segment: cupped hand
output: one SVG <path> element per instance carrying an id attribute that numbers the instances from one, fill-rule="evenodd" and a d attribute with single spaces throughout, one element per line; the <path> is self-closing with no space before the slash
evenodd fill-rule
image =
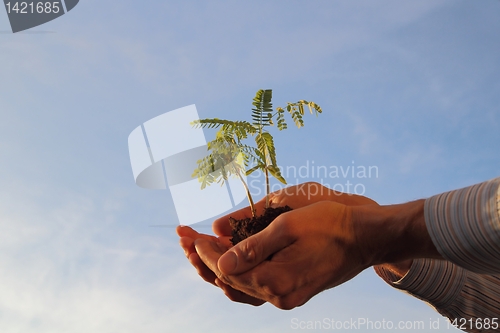
<path id="1" fill-rule="evenodd" d="M 199 275 L 206 281 L 221 288 L 229 299 L 238 302 L 246 303 L 254 305 L 262 305 L 264 301 L 255 297 L 250 296 L 234 288 L 218 279 L 213 269 L 209 268 L 201 259 L 196 251 L 195 242 L 200 239 L 208 241 L 212 250 L 221 255 L 227 251 L 232 245 L 229 240 L 231 237 L 231 228 L 229 224 L 229 216 L 238 219 L 251 217 L 251 211 L 249 207 L 245 208 L 222 217 L 215 220 L 213 224 L 213 230 L 218 237 L 211 236 L 198 233 L 190 227 L 179 226 L 176 231 L 180 237 L 180 244 L 184 250 L 190 262 L 197 270 Z M 295 209 L 301 208 L 311 204 L 323 201 L 332 201 L 341 203 L 347 205 L 360 205 L 377 204 L 372 200 L 362 196 L 343 193 L 331 190 L 318 183 L 312 182 L 308 182 L 283 189 L 270 194 L 270 206 L 275 207 L 287 205 Z M 256 203 L 256 208 L 257 214 L 262 214 L 265 206 L 265 198 Z"/>
<path id="2" fill-rule="evenodd" d="M 232 245 L 230 241 L 230 236 L 225 236 L 215 237 L 210 235 L 202 234 L 197 232 L 189 226 L 179 226 L 175 229 L 180 238 L 179 242 L 184 251 L 186 256 L 191 264 L 196 268 L 198 273 L 202 278 L 204 280 L 222 289 L 225 294 L 230 300 L 257 306 L 261 305 L 266 302 L 243 293 L 220 281 L 212 270 L 208 268 L 200 258 L 196 250 L 194 245 L 196 241 L 202 239 L 208 242 L 212 246 L 214 251 L 222 253 L 226 252 Z"/>
<path id="3" fill-rule="evenodd" d="M 375 201 L 369 198 L 359 195 L 345 193 L 332 190 L 316 182 L 308 182 L 292 186 L 270 193 L 269 200 L 270 207 L 278 207 L 287 205 L 293 209 L 297 209 L 315 203 L 323 201 L 330 201 L 340 203 L 349 206 L 369 205 L 371 204 L 378 205 Z M 219 236 L 226 237 L 231 236 L 231 227 L 229 224 L 229 217 L 240 219 L 251 217 L 251 209 L 247 207 L 219 218 L 215 220 L 212 227 L 215 234 Z M 262 214 L 265 206 L 265 197 L 255 204 L 257 215 Z"/>
<path id="4" fill-rule="evenodd" d="M 194 245 L 199 257 L 208 268 L 221 282 L 254 298 L 267 301 L 282 309 L 290 309 L 302 305 L 319 292 L 338 285 L 352 278 L 370 265 L 365 260 L 358 244 L 351 220 L 351 210 L 348 206 L 329 201 L 321 201 L 281 214 L 264 230 L 244 240 L 226 251 L 208 239 L 202 238 L 195 239 Z"/>

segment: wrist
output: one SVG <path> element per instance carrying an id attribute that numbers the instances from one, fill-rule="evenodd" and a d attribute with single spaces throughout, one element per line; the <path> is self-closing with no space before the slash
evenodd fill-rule
<path id="1" fill-rule="evenodd" d="M 376 265 L 376 267 L 379 267 L 388 270 L 394 274 L 397 278 L 396 280 L 400 280 L 402 278 L 407 274 L 411 267 L 413 262 L 413 259 L 409 259 L 402 262 L 392 263 L 383 263 L 385 264 Z"/>
<path id="2" fill-rule="evenodd" d="M 395 205 L 381 206 L 367 206 L 353 207 L 352 216 L 357 242 L 360 246 L 367 265 L 376 265 L 390 263 L 397 263 L 417 258 L 426 258 L 443 259 L 436 249 L 430 237 L 426 227 L 424 215 L 424 204 L 425 200 L 418 200 L 408 203 Z"/>

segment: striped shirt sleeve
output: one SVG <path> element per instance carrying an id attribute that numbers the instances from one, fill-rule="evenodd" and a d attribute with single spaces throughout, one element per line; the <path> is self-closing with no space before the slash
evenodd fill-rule
<path id="1" fill-rule="evenodd" d="M 434 196 L 426 200 L 424 209 L 427 228 L 433 242 L 437 249 L 444 258 L 468 270 L 480 273 L 500 273 L 500 218 L 499 213 L 500 177 L 486 182 L 458 190 L 449 192 Z"/>
<path id="2" fill-rule="evenodd" d="M 375 266 L 376 273 L 391 286 L 426 302 L 442 315 L 448 318 L 451 323 L 455 322 L 464 331 L 472 333 L 495 332 L 500 331 L 500 274 L 492 275 L 474 273 L 445 260 L 422 259 L 415 259 L 407 274 L 401 279 L 390 271 L 380 266 Z M 481 326 L 482 323 L 489 323 Z"/>
<path id="3" fill-rule="evenodd" d="M 434 196 L 426 200 L 424 210 L 427 228 L 437 249 L 446 260 L 420 259 L 413 260 L 412 266 L 405 276 L 401 279 L 390 271 L 380 266 L 375 267 L 376 273 L 392 286 L 425 301 L 450 320 L 500 318 L 500 177 L 493 180 L 458 190 Z M 466 332 L 498 332 L 500 328 L 493 328 L 463 327 Z"/>

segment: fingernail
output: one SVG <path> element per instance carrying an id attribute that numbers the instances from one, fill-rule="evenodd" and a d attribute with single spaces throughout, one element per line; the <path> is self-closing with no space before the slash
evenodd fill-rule
<path id="1" fill-rule="evenodd" d="M 232 251 L 228 251 L 223 255 L 219 258 L 218 264 L 219 270 L 226 274 L 230 274 L 236 269 L 237 265 L 237 258 L 236 254 Z"/>

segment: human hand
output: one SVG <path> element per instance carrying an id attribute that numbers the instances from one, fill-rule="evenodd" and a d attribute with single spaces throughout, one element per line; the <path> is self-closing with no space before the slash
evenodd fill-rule
<path id="1" fill-rule="evenodd" d="M 359 195 L 341 192 L 330 189 L 316 182 L 308 182 L 284 188 L 270 194 L 270 206 L 273 207 L 283 206 L 287 205 L 295 209 L 303 207 L 310 204 L 322 201 L 331 201 L 350 206 L 368 205 L 371 204 L 378 205 L 375 201 L 367 197 Z"/>
<path id="2" fill-rule="evenodd" d="M 283 291 L 286 285 L 279 289 L 273 289 L 272 282 L 277 280 L 271 279 L 271 284 L 244 288 L 236 282 L 229 281 L 227 276 L 239 275 L 238 270 L 248 270 L 245 274 L 251 272 L 258 278 L 265 278 L 265 274 L 255 274 L 257 268 L 271 262 L 263 260 L 269 256 L 263 250 L 262 242 L 256 241 L 258 235 L 262 236 L 265 230 L 274 234 L 275 240 L 270 242 L 267 250 L 272 249 L 272 245 L 278 246 L 276 252 L 288 253 L 280 250 L 278 239 L 285 240 L 280 233 L 272 230 L 278 225 L 277 220 L 283 220 L 285 216 L 296 212 L 292 211 L 281 215 L 267 228 L 262 232 L 251 237 L 229 250 L 230 229 L 227 216 L 219 219 L 214 222 L 213 228 L 218 237 L 197 234 L 193 229 L 179 227 L 178 232 L 181 237 L 181 244 L 184 248 L 192 264 L 197 268 L 200 275 L 207 281 L 220 287 L 231 300 L 260 306 L 266 300 L 281 308 L 291 308 L 302 304 L 296 300 L 306 301 L 320 291 L 342 283 L 353 277 L 367 267 L 373 264 L 382 264 L 388 268 L 395 267 L 404 275 L 404 270 L 411 265 L 411 259 L 405 260 L 409 257 L 407 237 L 401 237 L 401 232 L 407 236 L 409 227 L 412 231 L 422 229 L 419 234 L 425 233 L 425 227 L 421 221 L 416 223 L 418 219 L 407 219 L 401 216 L 405 223 L 395 229 L 392 235 L 387 235 L 381 231 L 380 225 L 388 222 L 386 218 L 409 211 L 422 212 L 421 203 L 416 202 L 403 205 L 397 205 L 393 208 L 387 207 L 394 213 L 389 213 L 385 210 L 378 210 L 376 203 L 368 198 L 336 192 L 323 188 L 317 183 L 307 183 L 276 192 L 271 195 L 271 205 L 290 205 L 294 208 L 303 207 L 312 203 L 325 204 L 324 200 L 336 200 L 347 205 L 362 206 L 357 212 L 357 224 L 351 221 L 346 224 L 353 228 L 356 224 L 360 236 L 356 245 L 358 264 L 352 258 L 343 263 L 336 265 L 336 269 L 330 271 L 335 277 L 326 283 L 320 279 L 315 279 L 312 285 L 300 284 L 300 278 L 296 280 L 299 291 L 289 295 L 280 292 L 272 293 L 273 290 Z M 231 252 L 235 255 L 238 251 L 249 255 L 240 257 L 248 261 L 229 274 L 224 269 L 225 252 Z M 410 237 L 410 241 L 414 241 L 419 248 L 426 249 L 426 255 L 437 256 L 431 243 L 426 247 L 422 247 L 421 237 Z M 293 268 L 302 267 L 295 262 L 288 265 L 291 269 L 285 277 L 294 279 L 295 274 L 303 274 L 303 270 L 293 271 Z M 246 208 L 230 214 L 234 218 L 250 217 L 250 209 Z M 391 238 L 397 250 L 391 253 L 378 253 L 384 250 Z M 317 265 L 313 259 L 301 262 L 307 264 L 313 265 L 321 271 L 321 264 Z M 258 214 L 263 211 L 264 199 L 256 204 Z M 344 250 L 348 249 L 347 243 L 336 241 L 337 246 Z M 316 220 L 313 216 L 306 216 L 305 220 L 315 222 L 320 221 L 325 215 Z M 386 262 L 393 262 L 402 263 L 405 268 L 398 267 Z M 300 255 L 292 254 L 287 257 L 300 259 Z M 182 240 L 182 235 L 189 236 L 190 241 Z M 306 246 L 306 255 L 313 246 Z M 305 233 L 299 232 L 298 237 L 304 238 Z M 321 243 L 312 241 L 310 245 L 317 245 Z M 274 253 L 272 262 L 276 260 L 277 253 Z M 306 191 L 299 191 L 301 187 L 306 187 Z M 394 229 L 390 218 L 390 230 Z M 322 237 L 328 233 L 319 232 Z M 342 240 L 342 233 L 336 233 Z M 423 214 L 411 214 L 417 217 Z M 302 221 L 302 226 L 309 224 Z M 297 242 L 296 243 L 307 244 L 307 242 Z M 370 222 L 364 224 L 359 221 Z M 380 256 L 375 259 L 374 254 Z M 314 290 L 314 286 L 320 289 Z M 222 272 L 226 273 L 225 277 Z"/>
<path id="3" fill-rule="evenodd" d="M 267 301 L 282 309 L 290 309 L 303 304 L 319 292 L 336 286 L 352 278 L 371 265 L 366 260 L 357 241 L 354 226 L 351 222 L 351 207 L 329 201 L 323 201 L 311 204 L 280 215 L 264 230 L 244 240 L 228 250 L 222 249 L 210 240 L 199 238 L 194 241 L 195 248 L 201 260 L 223 284 L 254 298 Z M 271 260 L 265 259 L 272 255 Z"/>
<path id="4" fill-rule="evenodd" d="M 375 201 L 369 198 L 363 196 L 335 191 L 328 188 L 316 182 L 308 182 L 292 186 L 270 193 L 269 198 L 269 207 L 282 207 L 287 205 L 293 209 L 297 209 L 315 203 L 323 201 L 330 201 L 340 203 L 348 206 L 371 205 L 369 204 L 378 205 Z M 229 224 L 229 217 L 240 219 L 252 217 L 250 208 L 247 207 L 219 218 L 215 220 L 212 227 L 215 234 L 222 237 L 231 237 L 231 227 Z M 256 215 L 262 214 L 265 206 L 265 197 L 255 204 L 256 208 Z"/>
<path id="5" fill-rule="evenodd" d="M 247 295 L 222 282 L 201 260 L 194 247 L 194 243 L 195 239 L 201 238 L 214 241 L 219 240 L 219 244 L 214 242 L 215 251 L 225 252 L 225 249 L 220 247 L 222 241 L 228 249 L 230 247 L 231 229 L 228 218 L 230 216 L 237 219 L 241 219 L 247 217 L 251 217 L 251 212 L 249 207 L 247 207 L 215 220 L 213 225 L 213 229 L 218 238 L 211 236 L 205 237 L 188 227 L 178 227 L 177 231 L 181 239 L 181 245 L 184 249 L 190 261 L 196 268 L 200 276 L 206 281 L 218 286 L 223 290 L 227 297 L 234 301 L 258 305 L 262 304 L 263 302 Z M 333 201 L 342 203 L 348 205 L 356 205 L 377 204 L 372 200 L 362 196 L 343 193 L 331 190 L 318 183 L 312 182 L 308 182 L 277 191 L 270 194 L 270 206 L 274 207 L 287 205 L 295 209 L 299 208 L 322 201 Z M 265 198 L 256 203 L 257 214 L 262 214 L 265 204 Z"/>
<path id="6" fill-rule="evenodd" d="M 198 239 L 203 239 L 209 241 L 216 250 L 225 253 L 232 245 L 230 241 L 231 236 L 224 236 L 216 237 L 196 232 L 195 230 L 187 226 L 179 226 L 175 229 L 180 238 L 179 242 L 184 251 L 186 256 L 191 264 L 196 268 L 199 275 L 206 281 L 222 289 L 227 297 L 232 300 L 238 302 L 245 303 L 257 306 L 266 302 L 242 293 L 242 292 L 222 283 L 217 277 L 212 270 L 210 270 L 200 258 L 196 251 L 194 243 Z"/>
<path id="7" fill-rule="evenodd" d="M 196 239 L 205 239 L 212 242 L 218 251 L 224 252 L 232 246 L 230 241 L 231 235 L 231 228 L 229 225 L 229 216 L 240 219 L 251 216 L 250 208 L 246 207 L 214 221 L 213 226 L 213 230 L 218 237 L 198 233 L 190 227 L 184 226 L 177 227 L 177 233 L 180 237 L 180 245 L 184 250 L 186 256 L 190 262 L 197 270 L 199 275 L 206 281 L 221 288 L 229 299 L 238 302 L 246 303 L 254 305 L 262 305 L 264 301 L 249 296 L 235 289 L 219 280 L 212 270 L 210 270 L 200 258 L 195 248 L 194 243 Z M 308 182 L 283 189 L 270 194 L 270 206 L 274 207 L 287 205 L 295 209 L 314 203 L 326 200 L 340 202 L 348 205 L 377 204 L 372 200 L 365 197 L 338 192 L 327 188 L 318 183 L 312 182 Z M 255 204 L 257 214 L 262 214 L 265 206 L 265 197 Z"/>
<path id="8" fill-rule="evenodd" d="M 373 200 L 363 196 L 334 191 L 315 182 L 309 182 L 289 187 L 270 194 L 270 207 L 286 206 L 287 205 L 293 208 L 298 208 L 303 207 L 312 203 L 323 201 L 332 201 L 344 204 L 348 206 L 372 205 L 379 205 Z M 401 278 L 407 273 L 411 266 L 413 260 L 409 259 L 401 262 L 393 263 L 384 263 L 380 265 L 386 269 L 388 269 Z M 228 221 L 226 217 L 218 219 L 213 223 L 222 235 L 222 231 L 226 231 Z M 230 235 L 230 227 L 229 232 Z"/>
<path id="9" fill-rule="evenodd" d="M 212 227 L 217 236 L 213 236 L 200 233 L 188 226 L 177 226 L 176 231 L 180 238 L 179 243 L 190 263 L 196 268 L 199 275 L 207 282 L 222 289 L 226 296 L 232 301 L 250 304 L 256 306 L 262 305 L 265 301 L 255 298 L 235 289 L 219 280 L 213 271 L 209 269 L 201 259 L 196 251 L 194 244 L 196 240 L 201 239 L 208 240 L 215 250 L 225 253 L 232 245 L 231 240 L 231 229 L 229 225 L 229 216 L 239 219 L 246 217 L 251 217 L 251 212 L 250 207 L 246 207 L 216 220 L 226 220 L 227 226 L 222 226 L 222 223 L 217 224 L 223 229 L 221 230 L 214 224 Z M 263 214 L 265 203 L 265 198 L 255 204 L 256 214 Z"/>

